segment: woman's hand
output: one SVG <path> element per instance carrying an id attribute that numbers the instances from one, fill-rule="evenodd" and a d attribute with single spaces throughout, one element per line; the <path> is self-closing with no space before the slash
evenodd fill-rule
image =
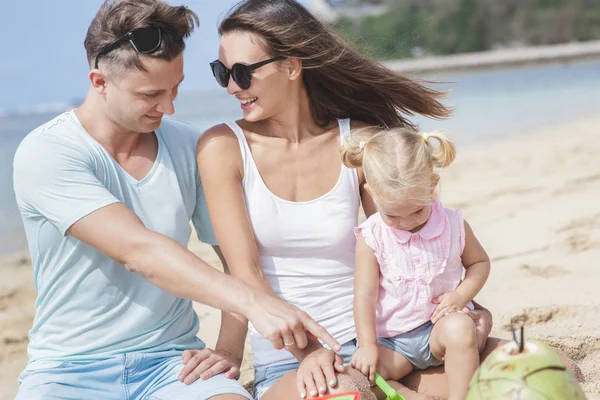
<path id="1" fill-rule="evenodd" d="M 493 324 L 492 315 L 487 309 L 481 309 L 471 310 L 466 307 L 460 311 L 472 318 L 475 324 L 476 328 L 476 336 L 478 347 L 480 353 L 484 350 L 488 338 L 491 332 Z"/>
<path id="2" fill-rule="evenodd" d="M 309 338 L 314 337 L 321 340 L 336 352 L 342 348 L 338 342 L 326 329 L 316 322 L 305 312 L 295 306 L 275 297 L 256 290 L 254 297 L 254 301 L 244 305 L 246 311 L 243 315 L 249 320 L 260 334 L 270 341 L 274 348 L 279 350 L 293 346 L 299 349 L 304 349 L 309 343 Z"/>
<path id="3" fill-rule="evenodd" d="M 362 372 L 369 380 L 373 386 L 375 382 L 375 375 L 379 366 L 379 350 L 377 344 L 371 344 L 373 345 L 360 346 L 354 355 L 350 364 L 355 369 Z"/>
<path id="4" fill-rule="evenodd" d="M 314 397 L 326 394 L 329 387 L 334 388 L 337 384 L 336 371 L 340 373 L 344 373 L 343 359 L 338 355 L 332 351 L 324 348 L 320 348 L 307 355 L 301 363 L 297 373 L 297 388 L 301 398 Z"/>
<path id="5" fill-rule="evenodd" d="M 205 380 L 224 372 L 226 378 L 238 379 L 240 375 L 240 368 L 242 360 L 223 350 L 202 349 L 204 350 L 188 350 L 184 351 L 182 357 L 184 366 L 179 375 L 179 380 L 188 385 L 194 383 L 198 378 Z"/>

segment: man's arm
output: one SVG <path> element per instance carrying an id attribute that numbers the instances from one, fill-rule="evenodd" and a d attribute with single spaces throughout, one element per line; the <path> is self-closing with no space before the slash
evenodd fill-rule
<path id="1" fill-rule="evenodd" d="M 320 338 L 334 348 L 339 348 L 339 344 L 327 331 L 299 309 L 267 294 L 237 279 L 216 270 L 175 241 L 163 235 L 147 229 L 136 215 L 122 203 L 115 203 L 99 209 L 78 220 L 67 230 L 68 234 L 95 248 L 122 264 L 129 270 L 139 274 L 156 286 L 173 294 L 226 311 L 242 315 L 251 321 L 258 331 L 277 348 L 282 348 L 282 337 L 290 335 L 306 336 L 307 331 Z"/>
<path id="2" fill-rule="evenodd" d="M 172 239 L 146 228 L 141 221 L 131 210 L 121 203 L 114 203 L 89 214 L 76 222 L 67 230 L 68 234 L 95 248 L 125 266 L 128 270 L 139 274 L 155 285 L 173 294 L 223 310 L 243 314 L 247 313 L 246 304 L 255 304 L 255 292 L 245 283 L 219 272 Z"/>

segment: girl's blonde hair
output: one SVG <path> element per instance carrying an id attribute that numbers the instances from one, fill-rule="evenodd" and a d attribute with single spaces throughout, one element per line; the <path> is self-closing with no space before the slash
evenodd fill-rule
<path id="1" fill-rule="evenodd" d="M 346 141 L 342 147 L 341 154 L 344 165 L 351 168 L 358 168 L 362 167 L 370 190 L 378 199 L 389 203 L 408 202 L 418 204 L 429 199 L 423 198 L 422 191 L 414 190 L 422 188 L 430 190 L 433 179 L 438 178 L 433 168 L 444 168 L 448 166 L 454 161 L 456 154 L 455 144 L 441 132 L 436 132 L 421 134 L 411 128 L 396 128 L 385 130 L 375 127 L 368 127 L 353 132 L 352 139 Z M 433 146 L 432 139 L 438 142 L 438 146 Z"/>

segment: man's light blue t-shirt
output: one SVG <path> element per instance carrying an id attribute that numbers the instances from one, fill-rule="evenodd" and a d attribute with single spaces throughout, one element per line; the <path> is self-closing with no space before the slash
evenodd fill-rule
<path id="1" fill-rule="evenodd" d="M 99 360 L 126 353 L 203 348 L 204 344 L 197 338 L 198 318 L 192 307 L 192 302 L 169 294 L 88 245 L 66 234 L 70 226 L 83 217 L 110 204 L 121 202 L 131 209 L 149 229 L 162 233 L 186 247 L 191 233 L 190 220 L 194 222 L 200 241 L 216 245 L 207 211 L 196 163 L 196 148 L 199 132 L 190 125 L 167 118 L 155 132 L 158 140 L 158 152 L 154 166 L 140 182 L 127 173 L 98 142 L 89 135 L 73 112 L 67 112 L 31 132 L 18 147 L 14 162 L 14 185 L 17 202 L 22 215 L 33 265 L 34 281 L 38 294 L 35 306 L 36 311 L 28 351 L 30 359 L 27 369 L 37 369 L 56 365 L 65 361 L 84 362 Z"/>

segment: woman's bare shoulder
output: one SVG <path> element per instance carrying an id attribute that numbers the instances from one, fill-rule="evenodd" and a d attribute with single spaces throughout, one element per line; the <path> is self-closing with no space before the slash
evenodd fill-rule
<path id="1" fill-rule="evenodd" d="M 241 170 L 242 166 L 242 157 L 239 142 L 237 136 L 229 125 L 223 123 L 211 127 L 201 134 L 197 146 L 197 152 L 198 161 L 203 160 L 202 164 L 219 165 L 221 169 L 226 165 L 233 167 L 236 170 Z"/>
<path id="2" fill-rule="evenodd" d="M 201 135 L 200 138 L 201 141 L 205 141 L 222 137 L 230 137 L 235 138 L 235 134 L 228 124 L 222 123 L 213 126 L 204 131 Z"/>
<path id="3" fill-rule="evenodd" d="M 230 148 L 236 148 L 238 145 L 238 140 L 232 128 L 227 123 L 222 123 L 213 126 L 204 131 L 200 136 L 198 142 L 198 146 L 197 148 L 199 152 L 208 147 L 213 148 L 225 149 Z"/>

